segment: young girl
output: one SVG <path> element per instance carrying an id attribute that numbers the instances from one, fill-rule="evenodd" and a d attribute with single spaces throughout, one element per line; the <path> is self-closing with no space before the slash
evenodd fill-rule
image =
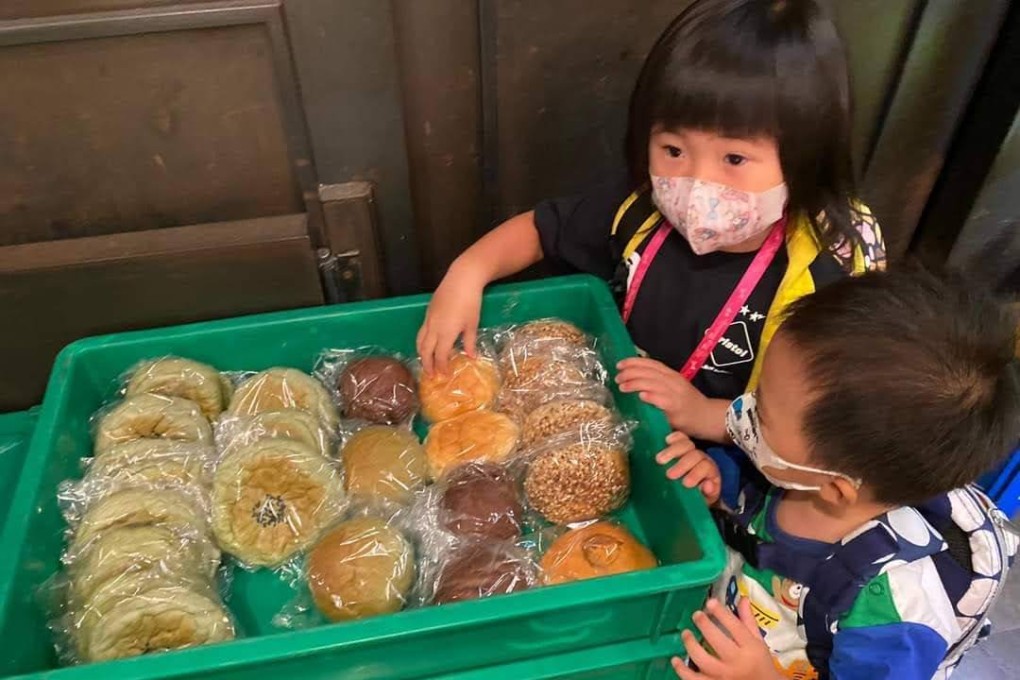
<path id="1" fill-rule="evenodd" d="M 649 358 L 623 361 L 617 379 L 623 389 L 664 410 L 673 428 L 700 439 L 723 441 L 724 414 L 730 400 L 755 384 L 762 357 L 786 304 L 836 279 L 884 266 L 884 249 L 877 223 L 855 197 L 849 148 L 850 108 L 846 63 L 836 29 L 815 0 L 697 0 L 666 29 L 647 58 L 632 97 L 627 142 L 630 180 L 597 188 L 583 196 L 545 202 L 499 226 L 457 258 L 437 290 L 417 341 L 426 371 L 443 370 L 458 337 L 472 355 L 484 286 L 547 258 L 563 272 L 587 272 L 612 283 L 633 340 Z"/>

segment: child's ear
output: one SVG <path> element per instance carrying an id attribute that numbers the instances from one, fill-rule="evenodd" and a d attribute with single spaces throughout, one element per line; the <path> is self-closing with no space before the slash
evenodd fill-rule
<path id="1" fill-rule="evenodd" d="M 822 485 L 818 492 L 823 501 L 837 507 L 847 507 L 856 504 L 859 498 L 859 490 L 853 483 L 842 477 L 834 477 L 832 480 Z"/>

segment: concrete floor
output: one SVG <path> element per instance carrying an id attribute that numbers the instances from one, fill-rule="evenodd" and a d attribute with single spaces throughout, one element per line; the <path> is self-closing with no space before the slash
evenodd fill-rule
<path id="1" fill-rule="evenodd" d="M 992 612 L 991 617 L 993 625 L 992 636 L 969 651 L 953 676 L 951 680 L 1017 680 L 1020 676 L 1020 559 L 1015 564 L 1009 576 L 1003 593 Z"/>

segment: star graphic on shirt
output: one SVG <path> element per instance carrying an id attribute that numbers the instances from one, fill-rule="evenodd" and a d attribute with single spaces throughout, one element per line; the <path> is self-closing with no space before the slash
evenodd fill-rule
<path id="1" fill-rule="evenodd" d="M 765 315 L 757 312 L 753 312 L 755 313 L 750 314 L 749 319 L 752 322 L 757 322 L 765 318 Z"/>
<path id="2" fill-rule="evenodd" d="M 750 308 L 746 305 L 745 305 L 740 309 L 740 313 L 742 316 L 746 316 L 751 312 Z"/>

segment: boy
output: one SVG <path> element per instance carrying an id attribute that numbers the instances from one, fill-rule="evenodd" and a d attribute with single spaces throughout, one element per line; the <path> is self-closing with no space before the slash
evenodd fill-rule
<path id="1" fill-rule="evenodd" d="M 765 360 L 758 390 L 735 400 L 727 416 L 727 432 L 761 474 L 744 486 L 734 512 L 719 515 L 730 559 L 705 609 L 693 616 L 705 644 L 687 630 L 681 635 L 696 670 L 673 660 L 681 679 L 760 680 L 764 678 L 910 680 L 948 677 L 963 654 L 986 630 L 986 614 L 998 593 L 1018 544 L 1002 514 L 971 483 L 1008 453 L 1020 436 L 1020 379 L 1014 355 L 1014 323 L 986 296 L 921 272 L 872 273 L 836 284 L 794 303 Z M 721 483 L 715 463 L 678 432 L 657 460 L 671 466 L 667 475 L 701 489 L 710 503 L 717 502 Z"/>

